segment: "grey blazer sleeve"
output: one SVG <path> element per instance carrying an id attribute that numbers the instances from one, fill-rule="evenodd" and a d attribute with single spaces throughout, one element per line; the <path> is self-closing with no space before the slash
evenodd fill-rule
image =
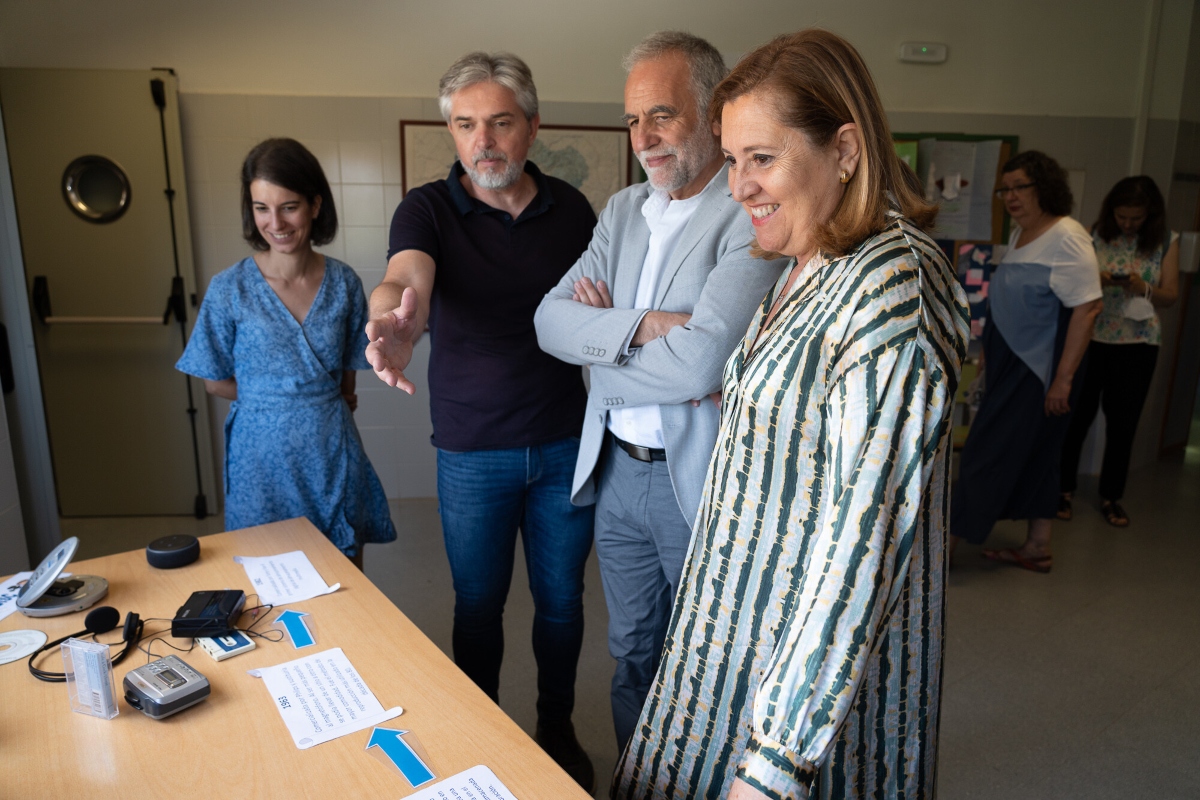
<path id="1" fill-rule="evenodd" d="M 726 360 L 745 334 L 752 316 L 786 264 L 786 260 L 766 261 L 752 257 L 748 241 L 725 251 L 709 275 L 687 325 L 673 328 L 669 333 L 635 350 L 629 359 L 619 366 L 592 368 L 592 395 L 620 397 L 626 406 L 682 403 L 701 398 L 719 388 Z"/>
<path id="2" fill-rule="evenodd" d="M 602 211 L 588 248 L 575 264 L 542 300 L 535 314 L 534 321 L 540 349 L 565 362 L 576 364 L 618 364 L 624 362 L 623 350 L 647 309 L 597 309 L 572 300 L 575 282 L 585 276 L 593 281 L 604 280 L 611 291 L 614 287 L 618 254 L 613 252 L 613 226 L 619 194 Z"/>

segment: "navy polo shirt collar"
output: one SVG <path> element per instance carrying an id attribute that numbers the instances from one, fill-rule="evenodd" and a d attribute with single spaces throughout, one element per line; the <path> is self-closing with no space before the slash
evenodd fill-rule
<path id="1" fill-rule="evenodd" d="M 461 215 L 465 216 L 470 213 L 499 214 L 507 217 L 506 213 L 470 196 L 461 184 L 461 179 L 466 173 L 460 161 L 456 160 L 452 166 L 447 181 L 448 189 L 455 206 Z M 548 180 L 532 161 L 527 159 L 523 170 L 534 179 L 537 187 L 537 194 L 513 224 L 539 215 L 547 211 L 554 203 Z"/>

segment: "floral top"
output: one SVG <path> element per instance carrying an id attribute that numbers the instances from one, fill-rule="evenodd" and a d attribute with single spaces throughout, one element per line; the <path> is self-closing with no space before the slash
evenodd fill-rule
<path id="1" fill-rule="evenodd" d="M 1126 318 L 1123 313 L 1125 301 L 1129 297 L 1121 286 L 1108 286 L 1103 289 L 1103 307 L 1095 323 L 1093 340 L 1109 344 L 1142 344 L 1161 345 L 1161 328 L 1158 315 L 1140 321 Z M 1106 243 L 1096 234 L 1093 238 L 1099 269 L 1118 275 L 1137 274 L 1148 284 L 1156 287 L 1160 284 L 1162 261 L 1171 244 L 1178 239 L 1178 233 L 1172 231 L 1165 246 L 1148 255 L 1137 252 L 1136 237 L 1119 236 Z"/>

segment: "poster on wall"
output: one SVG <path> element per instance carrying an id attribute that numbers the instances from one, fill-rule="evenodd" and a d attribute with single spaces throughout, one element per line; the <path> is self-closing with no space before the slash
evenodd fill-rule
<path id="1" fill-rule="evenodd" d="M 637 176 L 628 131 L 620 127 L 600 127 L 541 125 L 535 143 L 527 155 L 544 173 L 563 180 L 583 193 L 598 216 L 612 194 L 634 182 Z M 400 149 L 403 193 L 429 182 L 445 178 L 457 157 L 452 136 L 443 122 L 401 120 L 400 125 Z"/>

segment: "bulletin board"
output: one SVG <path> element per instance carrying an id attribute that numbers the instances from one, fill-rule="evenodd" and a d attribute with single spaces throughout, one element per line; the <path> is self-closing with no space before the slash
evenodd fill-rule
<path id="1" fill-rule="evenodd" d="M 954 450 L 962 449 L 974 414 L 968 394 L 977 374 L 982 335 L 988 322 L 988 296 L 993 271 L 1005 252 L 1010 226 L 1003 202 L 994 195 L 1004 164 L 1019 151 L 1019 137 L 1012 135 L 982 135 L 931 132 L 911 133 L 892 134 L 897 154 L 915 169 L 929 201 L 938 203 L 941 208 L 933 235 L 954 268 L 966 295 L 970 318 L 970 330 L 967 361 L 963 365 L 961 379 L 952 412 Z M 944 196 L 948 177 L 959 195 L 947 201 Z M 944 162 L 930 170 L 930 160 Z"/>
<path id="2" fill-rule="evenodd" d="M 975 197 L 978 209 L 986 202 L 991 217 L 980 222 L 979 215 L 974 220 L 973 230 L 965 230 L 959 225 L 951 225 L 943 236 L 935 229 L 935 237 L 947 241 L 986 243 L 1002 243 L 1007 241 L 1009 226 L 1003 203 L 993 193 L 998 182 L 1003 164 L 1019 151 L 1019 137 L 1014 135 L 982 135 L 938 132 L 904 133 L 892 133 L 897 151 L 916 172 L 926 190 L 926 197 L 942 204 L 944 217 L 951 217 L 957 210 L 953 201 L 948 201 L 939 196 L 946 190 L 945 181 L 948 172 L 962 173 L 962 186 L 958 188 L 961 197 L 969 194 Z M 977 150 L 984 156 L 984 149 L 991 150 L 999 142 L 994 175 L 991 169 L 955 169 L 950 159 L 965 159 Z M 947 164 L 937 165 L 933 175 L 935 186 L 929 187 L 930 169 L 929 151 L 931 143 L 935 146 L 946 143 L 944 156 Z M 946 223 L 956 223 L 957 219 L 947 219 Z M 916 161 L 915 167 L 912 161 L 914 153 Z"/>
<path id="3" fill-rule="evenodd" d="M 893 140 L 898 154 L 911 166 L 914 162 L 928 200 L 939 203 L 941 210 L 933 235 L 957 273 L 968 299 L 971 331 L 968 352 L 973 357 L 978 354 L 982 332 L 988 321 L 988 294 L 992 270 L 1004 255 L 1011 222 L 1004 209 L 1004 203 L 994 195 L 1005 162 L 1018 152 L 1019 137 L 1014 135 L 980 135 L 953 133 L 893 133 Z M 961 224 L 948 230 L 944 223 L 952 216 L 953 205 L 942 197 L 947 172 L 971 172 L 965 187 L 975 197 L 975 217 L 966 231 Z M 950 143 L 942 149 L 946 165 L 973 153 L 983 154 L 989 161 L 978 164 L 979 168 L 964 169 L 960 167 L 932 170 L 935 186 L 929 187 L 931 153 L 934 145 Z M 949 221 L 962 223 L 961 210 L 958 217 Z"/>

